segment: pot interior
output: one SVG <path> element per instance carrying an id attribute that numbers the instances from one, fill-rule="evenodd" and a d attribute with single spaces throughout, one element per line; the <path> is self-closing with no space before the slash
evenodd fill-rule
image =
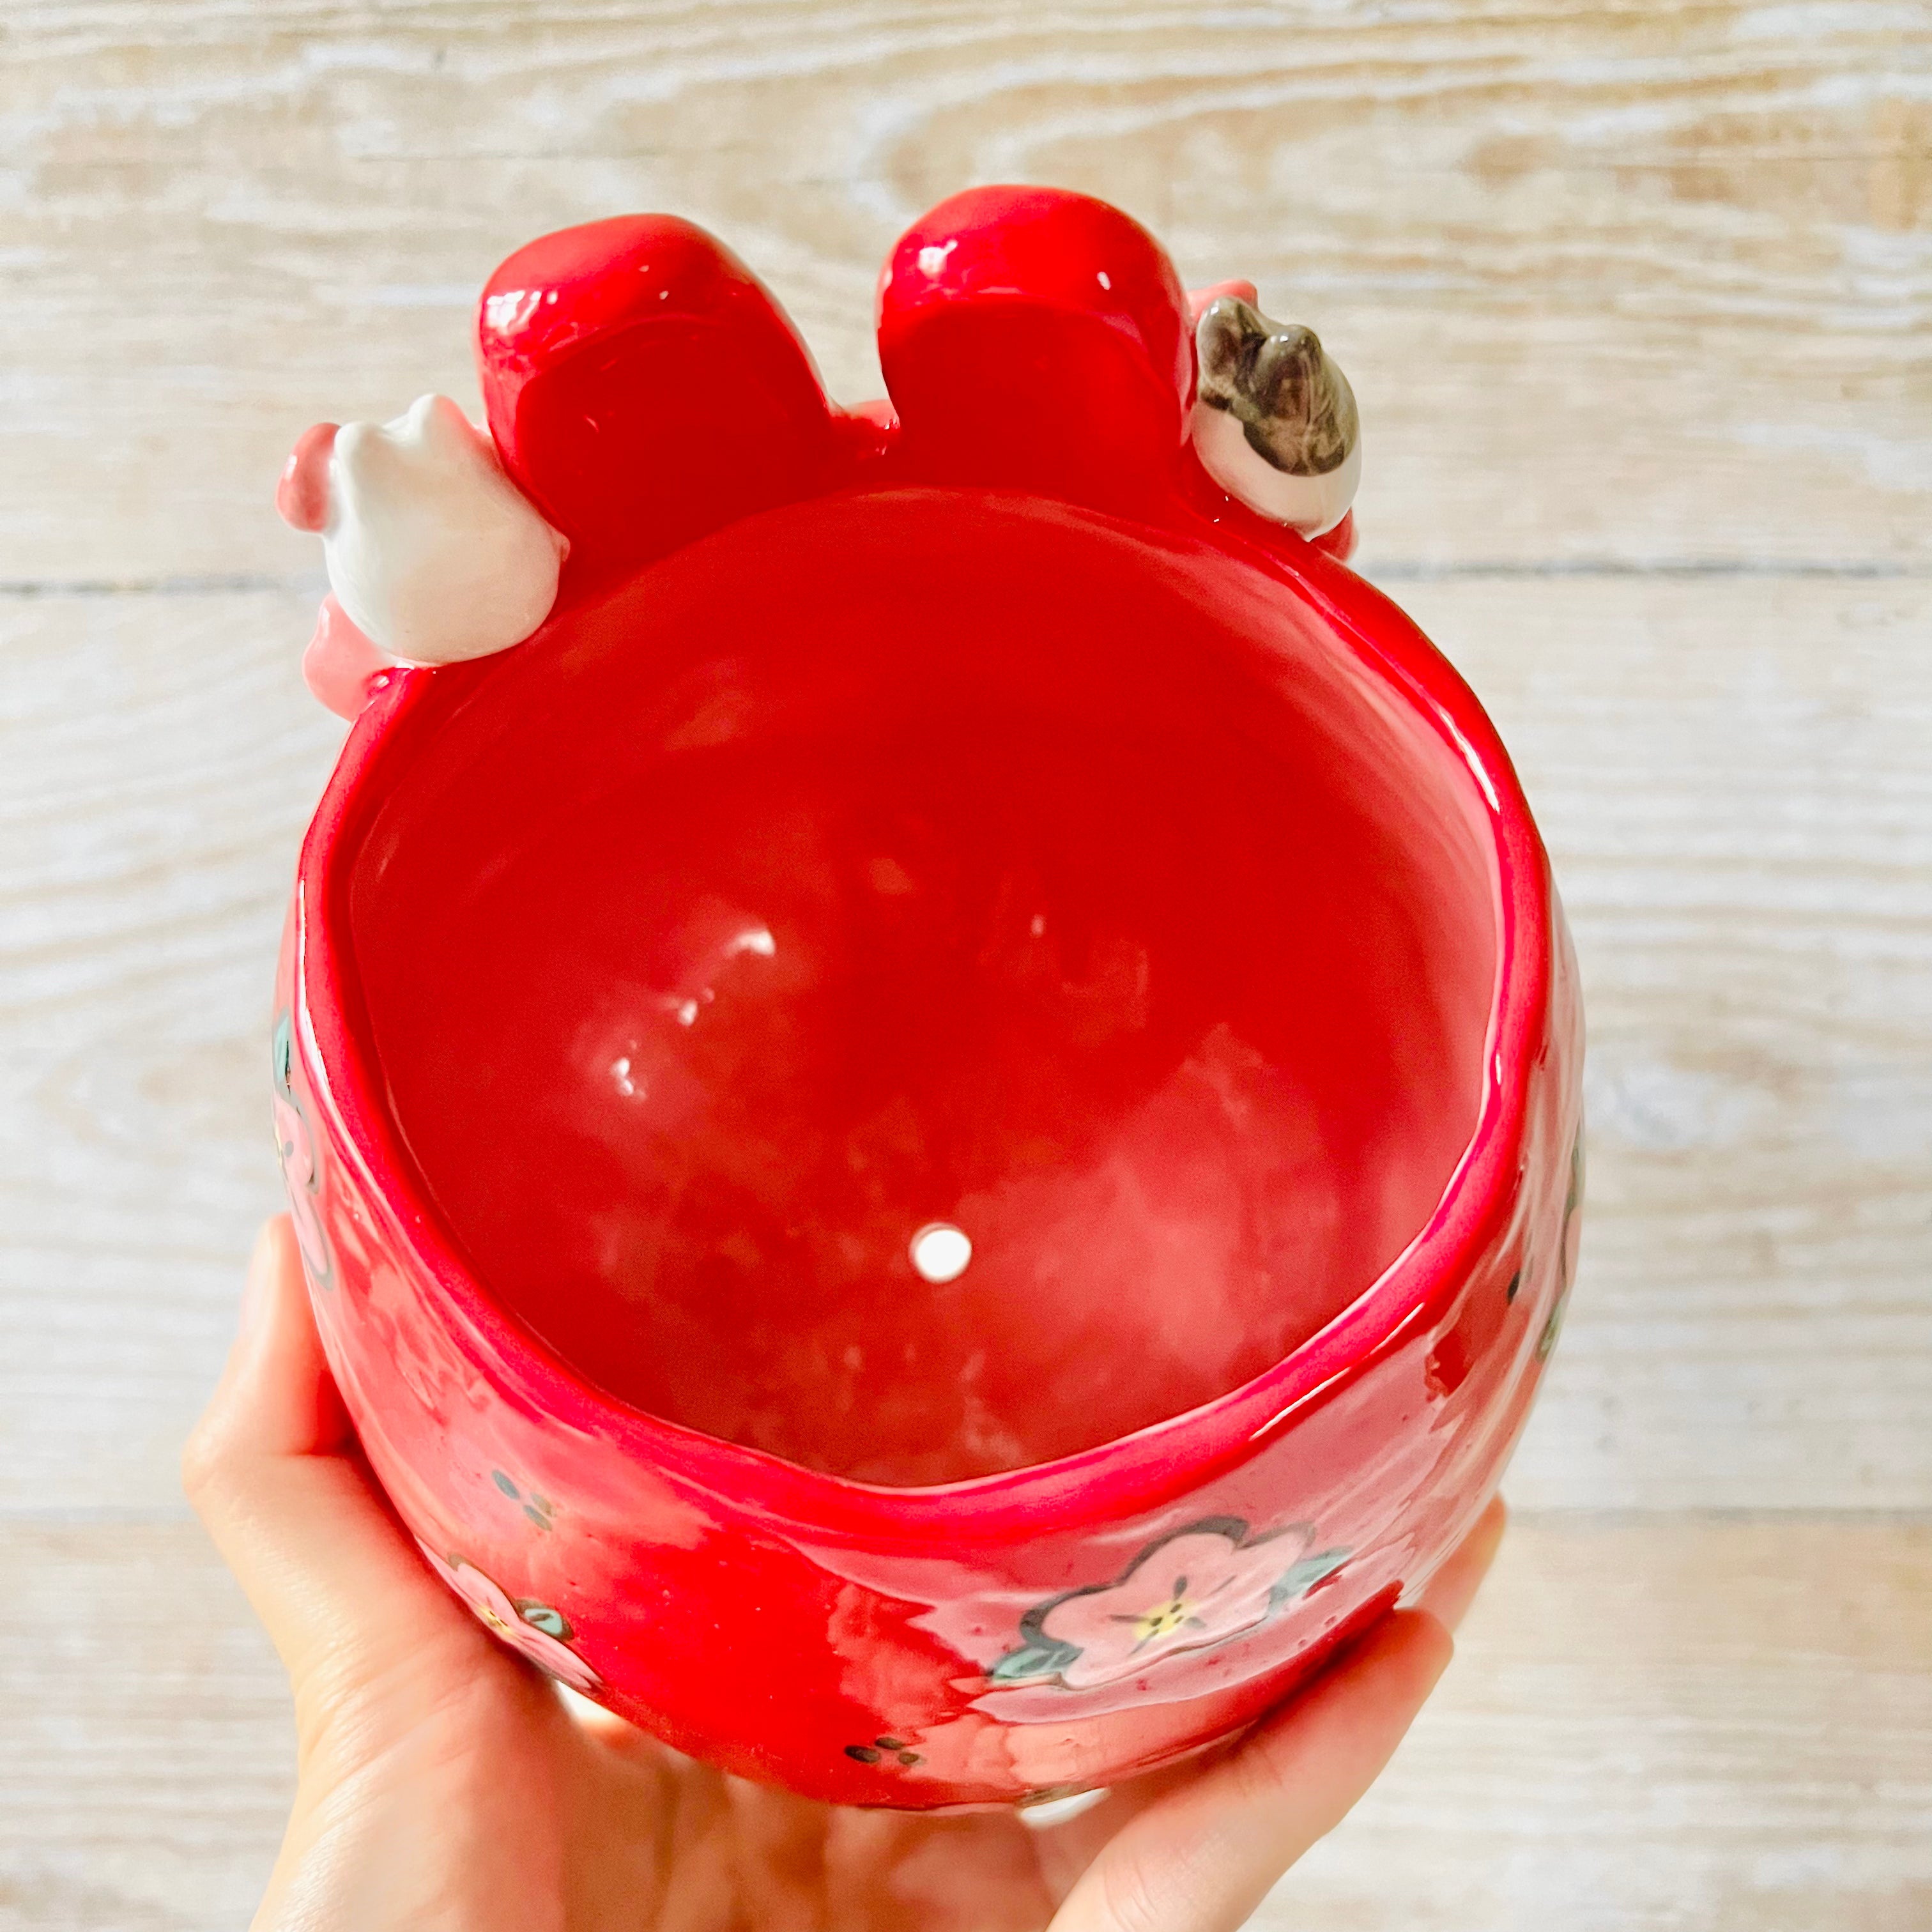
<path id="1" fill-rule="evenodd" d="M 1476 1124 L 1497 963 L 1496 860 L 1475 782 L 1436 732 L 1282 590 L 1245 566 L 1036 500 L 937 490 L 835 498 L 762 515 L 680 553 L 476 674 L 446 672 L 378 763 L 381 805 L 335 866 L 364 1042 L 426 1190 L 484 1289 L 591 1382 L 659 1417 L 827 1472 L 885 1485 L 931 1485 L 1036 1463 L 1100 1444 L 1221 1395 L 1282 1358 L 1366 1289 L 1426 1222 Z"/>

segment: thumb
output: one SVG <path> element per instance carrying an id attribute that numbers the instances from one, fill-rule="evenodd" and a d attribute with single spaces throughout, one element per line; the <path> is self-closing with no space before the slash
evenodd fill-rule
<path id="1" fill-rule="evenodd" d="M 433 1577 L 382 1501 L 361 1457 L 314 1325 L 291 1224 L 284 1215 L 264 1226 L 250 1264 L 241 1328 L 216 1390 L 184 1450 L 183 1486 L 282 1656 L 302 1708 L 318 1699 L 325 1709 L 380 1678 L 390 1660 L 404 1657 L 418 1666 L 452 1645 L 470 1669 L 491 1650 L 488 1639 Z"/>

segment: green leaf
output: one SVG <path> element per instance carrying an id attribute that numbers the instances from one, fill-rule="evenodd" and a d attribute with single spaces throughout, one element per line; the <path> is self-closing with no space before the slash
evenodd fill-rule
<path id="1" fill-rule="evenodd" d="M 1082 1654 L 1079 1646 L 1047 1639 L 1022 1646 L 1000 1658 L 987 1673 L 990 1681 L 998 1683 L 1012 1682 L 1055 1676 Z"/>
<path id="2" fill-rule="evenodd" d="M 559 1611 L 540 1602 L 518 1599 L 515 1605 L 518 1615 L 525 1623 L 560 1640 L 568 1640 L 572 1634 L 570 1624 Z"/>
<path id="3" fill-rule="evenodd" d="M 1546 1361 L 1552 1351 L 1561 1333 L 1570 1297 L 1570 1289 L 1566 1287 L 1553 1306 L 1537 1346 L 1536 1355 L 1539 1363 Z"/>
<path id="4" fill-rule="evenodd" d="M 1340 1569 L 1352 1552 L 1348 1550 L 1338 1547 L 1303 1558 L 1282 1576 L 1270 1594 L 1271 1609 L 1300 1597 Z"/>

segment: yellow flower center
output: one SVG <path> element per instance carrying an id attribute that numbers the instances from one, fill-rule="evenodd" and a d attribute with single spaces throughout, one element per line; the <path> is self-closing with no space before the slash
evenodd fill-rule
<path id="1" fill-rule="evenodd" d="M 1135 1651 L 1188 1624 L 1204 1627 L 1189 1596 L 1189 1579 L 1183 1576 L 1175 1577 L 1169 1598 L 1137 1615 L 1117 1615 L 1111 1621 L 1132 1628 L 1136 1635 Z"/>
<path id="2" fill-rule="evenodd" d="M 1136 1630 L 1139 1641 L 1143 1643 L 1168 1634 L 1186 1623 L 1192 1614 L 1192 1607 L 1185 1598 L 1178 1595 L 1148 1610 L 1137 1620 Z"/>

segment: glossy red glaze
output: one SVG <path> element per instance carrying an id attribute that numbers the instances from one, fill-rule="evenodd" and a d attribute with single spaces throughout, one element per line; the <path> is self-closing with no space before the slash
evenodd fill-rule
<path id="1" fill-rule="evenodd" d="M 1008 1802 L 1113 1780 L 1199 1747 L 1276 1701 L 1334 1646 L 1419 1584 L 1480 1511 L 1520 1430 L 1574 1267 L 1580 1054 L 1575 976 L 1546 862 L 1507 757 L 1467 688 L 1394 606 L 1317 549 L 1230 505 L 1162 428 L 1131 475 L 1091 462 L 1105 399 L 1089 326 L 1124 344 L 1122 418 L 1179 411 L 1189 387 L 1157 313 L 1186 316 L 1158 248 L 1120 216 L 1009 190 L 914 232 L 962 236 L 960 278 L 886 358 L 900 411 L 832 418 L 821 487 L 772 507 L 769 477 L 746 474 L 746 508 L 602 591 L 583 584 L 531 642 L 498 657 L 382 680 L 362 712 L 305 844 L 283 963 L 277 1119 L 325 1342 L 373 1466 L 442 1575 L 536 1659 L 688 1752 L 838 1802 L 923 1808 Z M 920 416 L 956 356 L 959 391 L 993 408 L 997 346 L 1075 356 L 1064 406 L 1024 434 Z M 982 332 L 980 315 L 1068 312 L 1068 253 L 1119 243 L 1125 326 L 1085 314 L 1078 328 Z M 922 1280 L 908 1258 L 924 1224 L 956 1225 L 973 1256 L 950 1282 Z M 770 319 L 730 292 L 700 362 Z M 649 417 L 647 384 L 616 368 L 628 422 Z"/>
<path id="2" fill-rule="evenodd" d="M 1357 545 L 1357 530 L 1352 508 L 1330 530 L 1310 540 L 1312 547 L 1345 563 L 1353 554 Z M 1222 507 L 1224 512 L 1236 507 L 1230 498 Z M 1208 480 L 1203 476 L 1204 484 Z"/>
<path id="3" fill-rule="evenodd" d="M 995 187 L 970 190 L 940 204 L 901 238 L 880 279 L 878 317 L 880 363 L 902 424 L 908 472 L 931 480 L 1043 489 L 1098 507 L 1133 507 L 1155 490 L 1184 440 L 1194 386 L 1193 342 L 1187 297 L 1164 250 L 1120 210 L 1084 196 L 1040 188 Z"/>
<path id="4" fill-rule="evenodd" d="M 601 583 L 632 571 L 724 522 L 823 487 L 837 446 L 830 412 L 807 350 L 778 304 L 736 256 L 704 231 L 673 216 L 617 217 L 544 236 L 510 256 L 489 279 L 478 305 L 477 340 L 479 371 L 489 426 L 508 472 L 570 543 L 572 575 Z"/>

